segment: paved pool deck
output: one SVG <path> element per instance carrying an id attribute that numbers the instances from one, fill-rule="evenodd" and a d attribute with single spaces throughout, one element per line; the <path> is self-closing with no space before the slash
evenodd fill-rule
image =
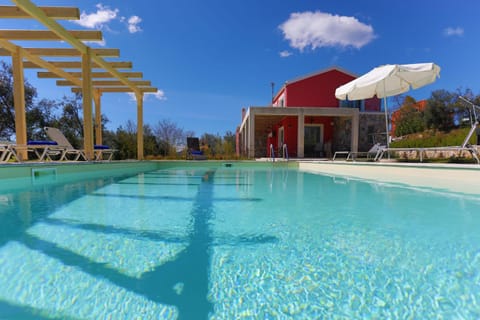
<path id="1" fill-rule="evenodd" d="M 360 179 L 386 183 L 405 184 L 416 187 L 439 189 L 443 191 L 475 195 L 480 195 L 480 165 L 472 164 L 437 164 L 415 163 L 382 162 L 368 163 L 337 161 L 317 161 L 298 161 L 298 165 L 299 169 L 305 171 L 349 178 Z"/>

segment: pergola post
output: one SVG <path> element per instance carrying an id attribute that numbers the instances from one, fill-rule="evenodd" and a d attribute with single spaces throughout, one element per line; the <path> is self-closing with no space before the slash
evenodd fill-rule
<path id="1" fill-rule="evenodd" d="M 135 93 L 137 104 L 137 159 L 140 160 L 144 160 L 144 149 L 143 128 L 143 94 L 144 93 L 136 91 Z"/>
<path id="2" fill-rule="evenodd" d="M 99 145 L 103 145 L 102 133 L 102 129 L 101 108 L 101 98 L 102 94 L 100 90 L 96 88 L 93 92 L 93 96 L 95 107 L 95 126 L 94 124 L 95 130 L 95 144 Z"/>
<path id="3" fill-rule="evenodd" d="M 91 48 L 87 47 L 85 53 L 82 53 L 82 87 L 83 95 L 84 137 L 84 145 L 85 155 L 88 160 L 94 160 L 93 129 L 92 106 L 92 96 L 91 73 L 91 56 L 90 49 Z"/>
<path id="4" fill-rule="evenodd" d="M 14 92 L 15 125 L 16 139 L 16 145 L 27 145 L 26 117 L 25 106 L 24 73 L 23 66 L 23 57 L 21 52 L 20 47 L 16 47 L 15 52 L 12 52 L 12 68 L 13 72 Z M 28 153 L 26 149 L 22 149 L 24 150 L 19 150 L 17 154 L 21 161 L 28 160 Z"/>
<path id="5" fill-rule="evenodd" d="M 255 156 L 255 113 L 251 111 L 250 112 L 250 116 L 247 122 L 248 124 L 247 130 L 248 130 L 248 157 L 250 158 L 254 158 Z"/>
<path id="6" fill-rule="evenodd" d="M 351 151 L 354 152 L 358 152 L 359 131 L 359 111 L 358 109 L 354 109 L 355 111 L 351 119 L 352 123 L 351 128 Z"/>
<path id="7" fill-rule="evenodd" d="M 304 119 L 305 119 L 303 110 L 300 110 L 297 119 L 297 124 L 298 122 L 297 129 L 297 157 L 302 158 L 304 157 L 304 146 L 305 142 L 304 141 L 305 127 L 305 123 Z"/>

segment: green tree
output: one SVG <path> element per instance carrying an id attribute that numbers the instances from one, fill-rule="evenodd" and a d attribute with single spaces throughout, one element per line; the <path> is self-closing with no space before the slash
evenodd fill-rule
<path id="1" fill-rule="evenodd" d="M 58 102 L 54 100 L 42 99 L 37 103 L 26 113 L 27 131 L 27 138 L 30 140 L 45 140 L 46 138 L 44 127 L 56 126 L 58 122 L 57 116 L 55 112 L 58 108 Z"/>
<path id="2" fill-rule="evenodd" d="M 474 120 L 474 115 L 473 111 L 472 106 L 461 99 L 457 99 L 453 107 L 454 111 L 454 123 L 460 127 L 470 127 L 470 126 Z M 475 96 L 470 88 L 462 91 L 461 89 L 457 89 L 456 95 L 461 96 L 470 101 L 477 106 L 480 105 L 480 96 Z M 477 117 L 480 116 L 477 109 Z"/>
<path id="3" fill-rule="evenodd" d="M 176 155 L 177 147 L 185 145 L 187 136 L 193 136 L 193 132 L 186 131 L 182 128 L 181 128 L 174 122 L 168 119 L 163 119 L 154 126 L 153 130 L 157 139 L 160 154 L 164 156 L 171 155 Z"/>
<path id="4" fill-rule="evenodd" d="M 424 119 L 424 115 L 422 111 L 417 108 L 415 99 L 409 96 L 406 96 L 400 109 L 396 112 L 395 123 L 395 135 L 400 136 L 423 131 L 425 128 Z"/>
<path id="5" fill-rule="evenodd" d="M 143 129 L 144 129 L 144 155 L 145 157 L 150 156 L 155 156 L 159 154 L 160 153 L 160 149 L 155 135 L 150 125 L 146 124 Z"/>
<path id="6" fill-rule="evenodd" d="M 444 131 L 449 131 L 455 127 L 454 119 L 455 117 L 455 111 L 454 107 L 456 106 L 457 95 L 446 90 L 436 90 L 431 93 L 431 97 L 427 100 L 427 105 L 424 112 L 424 116 L 426 127 L 430 129 L 434 129 Z"/>
<path id="7" fill-rule="evenodd" d="M 82 95 L 78 93 L 72 96 L 64 96 L 62 100 L 59 103 L 61 109 L 61 113 L 55 125 L 65 136 L 74 147 L 79 149 L 83 147 L 83 138 L 84 134 L 83 125 L 83 119 L 81 115 L 82 111 Z"/>
<path id="8" fill-rule="evenodd" d="M 137 159 L 137 153 L 136 126 L 130 119 L 125 126 L 120 126 L 116 131 L 114 141 L 114 145 L 118 151 L 117 150 L 117 155 L 118 159 Z"/>
<path id="9" fill-rule="evenodd" d="M 236 154 L 236 134 L 230 131 L 227 131 L 223 137 L 223 146 L 224 144 L 223 150 L 225 155 L 229 158 L 233 158 Z"/>
<path id="10" fill-rule="evenodd" d="M 12 67 L 3 61 L 0 61 L 0 139 L 6 140 L 10 140 L 15 133 L 15 114 L 14 107 L 13 84 L 13 74 Z M 34 100 L 37 94 L 36 89 L 25 80 L 24 86 L 25 94 L 25 101 L 26 115 L 33 107 Z M 28 131 L 26 136 L 29 136 Z"/>
<path id="11" fill-rule="evenodd" d="M 223 154 L 222 145 L 222 139 L 218 134 L 214 135 L 214 134 L 205 133 L 201 136 L 200 140 L 202 145 L 204 145 L 208 156 L 214 156 L 218 154 Z"/>
<path id="12" fill-rule="evenodd" d="M 105 131 L 104 136 L 105 141 L 119 151 L 115 155 L 115 159 L 137 159 L 137 126 L 133 121 L 129 120 L 124 126 L 120 126 L 115 132 L 109 131 Z M 143 126 L 144 155 L 145 157 L 159 155 L 159 147 L 156 140 L 156 136 L 149 124 Z"/>

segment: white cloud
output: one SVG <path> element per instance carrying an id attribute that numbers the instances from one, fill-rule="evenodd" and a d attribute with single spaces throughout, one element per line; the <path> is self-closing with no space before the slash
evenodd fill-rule
<path id="1" fill-rule="evenodd" d="M 146 95 L 150 95 L 157 99 L 161 101 L 163 100 L 167 100 L 167 98 L 164 91 L 160 89 L 158 89 L 156 93 L 146 93 Z"/>
<path id="2" fill-rule="evenodd" d="M 135 33 L 141 31 L 143 31 L 142 30 L 138 24 L 143 20 L 139 17 L 135 15 L 133 16 L 131 16 L 127 21 L 128 25 L 128 29 L 130 33 Z"/>
<path id="3" fill-rule="evenodd" d="M 127 92 L 128 97 L 129 95 L 130 101 L 136 102 L 136 97 L 135 93 L 131 92 Z"/>
<path id="4" fill-rule="evenodd" d="M 160 89 L 158 89 L 156 93 L 152 93 L 148 92 L 144 94 L 144 100 L 148 99 L 149 96 L 152 96 L 157 99 L 161 101 L 167 100 L 167 98 L 164 91 Z M 126 93 L 129 95 L 131 101 L 132 101 L 136 102 L 136 98 L 135 93 L 131 92 Z"/>
<path id="5" fill-rule="evenodd" d="M 99 41 L 83 41 L 83 43 L 87 44 L 85 45 L 89 45 L 94 44 L 99 46 L 104 47 L 106 46 L 106 42 L 105 39 L 103 39 Z"/>
<path id="6" fill-rule="evenodd" d="M 280 57 L 284 58 L 288 57 L 292 55 L 292 53 L 286 50 L 285 50 L 283 51 L 282 51 L 279 53 Z"/>
<path id="7" fill-rule="evenodd" d="M 302 51 L 306 48 L 310 47 L 314 49 L 322 47 L 350 47 L 360 48 L 372 41 L 375 37 L 373 27 L 359 21 L 354 17 L 334 15 L 318 11 L 314 12 L 307 11 L 300 13 L 292 13 L 287 21 L 286 21 L 278 27 L 283 31 L 285 39 L 289 41 L 291 47 Z"/>
<path id="8" fill-rule="evenodd" d="M 96 4 L 97 10 L 95 13 L 88 14 L 84 12 L 80 15 L 80 20 L 74 21 L 73 22 L 78 24 L 84 27 L 91 28 L 101 29 L 108 23 L 116 18 L 119 11 L 118 9 L 111 9 L 107 6 L 103 6 L 102 4 Z"/>
<path id="9" fill-rule="evenodd" d="M 108 6 L 105 6 L 101 4 L 96 5 L 97 10 L 96 12 L 88 14 L 84 12 L 80 15 L 80 19 L 73 22 L 87 28 L 96 29 L 105 29 L 111 31 L 108 26 L 109 23 L 116 20 L 122 23 L 126 24 L 127 28 L 130 33 L 134 33 L 138 32 L 142 30 L 139 24 L 143 20 L 138 16 L 134 15 L 129 18 L 121 17 L 118 16 L 119 12 L 119 8 L 112 9 Z"/>
<path id="10" fill-rule="evenodd" d="M 452 28 L 453 27 L 449 27 L 444 30 L 444 35 L 447 36 L 463 36 L 464 32 L 464 29 L 460 27 Z"/>

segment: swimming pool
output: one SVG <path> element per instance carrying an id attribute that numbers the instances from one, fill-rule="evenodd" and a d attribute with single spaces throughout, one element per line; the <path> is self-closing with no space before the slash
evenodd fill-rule
<path id="1" fill-rule="evenodd" d="M 480 318 L 480 238 L 479 197 L 437 190 L 319 175 L 279 166 L 270 165 L 256 168 L 218 165 L 209 167 L 179 167 L 113 177 L 70 182 L 35 184 L 28 188 L 2 192 L 0 199 L 0 313 L 4 318 L 147 319 L 231 319 L 244 318 L 267 319 L 357 318 Z"/>

